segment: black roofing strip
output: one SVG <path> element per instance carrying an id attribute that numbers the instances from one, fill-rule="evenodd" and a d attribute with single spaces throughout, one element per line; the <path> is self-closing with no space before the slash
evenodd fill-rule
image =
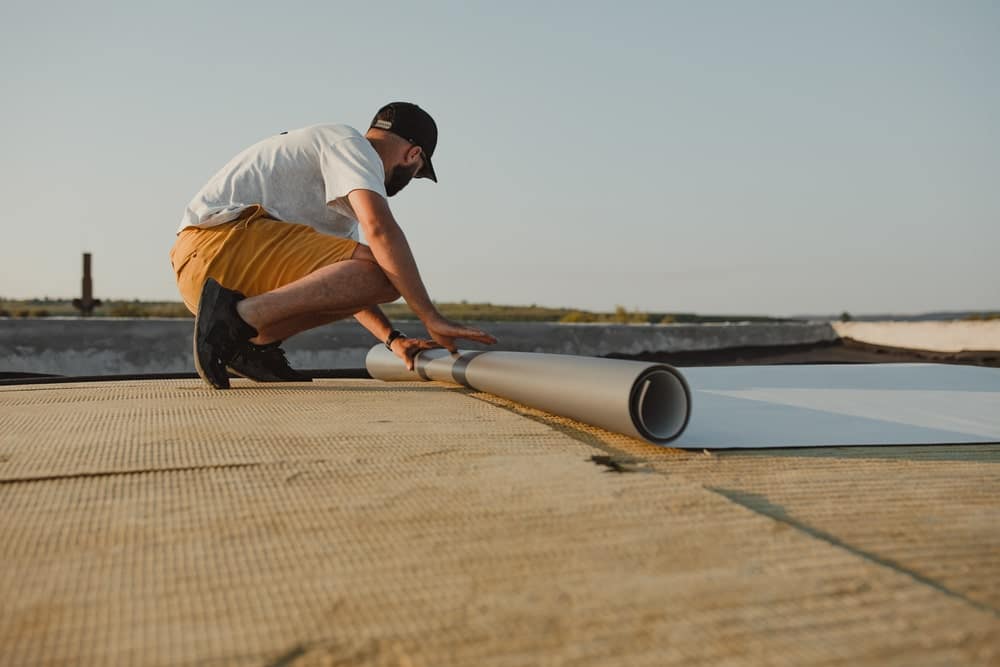
<path id="1" fill-rule="evenodd" d="M 198 375 L 193 372 L 179 372 L 175 373 L 122 374 L 87 376 L 27 375 L 23 377 L 9 377 L 0 379 L 0 386 L 46 384 L 53 384 L 108 381 L 158 380 L 175 379 L 198 379 Z M 344 369 L 325 369 L 303 370 L 302 373 L 314 379 L 370 379 L 371 377 L 367 370 L 363 368 L 346 368 Z"/>
<path id="2" fill-rule="evenodd" d="M 414 358 L 414 369 L 420 378 L 428 382 L 431 378 L 426 374 L 426 365 L 429 360 L 425 358 L 425 356 L 418 353 Z"/>
<path id="3" fill-rule="evenodd" d="M 340 369 L 319 369 L 300 371 L 303 373 L 315 379 L 372 379 L 366 368 L 342 368 Z"/>
<path id="4" fill-rule="evenodd" d="M 462 355 L 455 361 L 452 367 L 452 375 L 455 382 L 467 387 L 472 388 L 467 379 L 467 370 L 470 362 L 477 357 L 484 353 L 481 351 L 474 351 Z"/>

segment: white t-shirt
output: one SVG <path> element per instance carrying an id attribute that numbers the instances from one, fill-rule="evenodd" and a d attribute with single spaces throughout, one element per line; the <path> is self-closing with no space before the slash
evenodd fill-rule
<path id="1" fill-rule="evenodd" d="M 190 226 L 209 227 L 231 221 L 250 205 L 259 204 L 274 218 L 287 222 L 309 225 L 319 232 L 358 240 L 357 218 L 346 197 L 354 189 L 371 190 L 385 197 L 384 170 L 381 159 L 368 140 L 356 130 L 346 125 L 320 124 L 284 133 L 262 140 L 240 153 L 215 174 L 187 205 L 177 233 Z"/>

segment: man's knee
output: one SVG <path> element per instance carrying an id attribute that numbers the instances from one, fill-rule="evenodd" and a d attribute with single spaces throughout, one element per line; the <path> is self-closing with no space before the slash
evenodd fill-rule
<path id="1" fill-rule="evenodd" d="M 400 293 L 391 282 L 380 269 L 378 269 L 381 274 L 383 279 L 383 283 L 382 287 L 376 296 L 377 298 L 377 302 L 381 304 L 394 302 L 401 297 Z"/>
<path id="2" fill-rule="evenodd" d="M 400 292 L 390 283 L 389 283 L 385 292 L 380 298 L 379 303 L 382 304 L 391 303 L 401 298 Z"/>
<path id="3" fill-rule="evenodd" d="M 380 288 L 375 292 L 376 303 L 390 303 L 395 301 L 401 297 L 399 292 L 384 273 L 378 265 L 376 260 L 369 247 L 363 244 L 359 244 L 352 255 L 351 259 L 369 262 L 373 265 L 369 270 L 376 274 L 380 284 Z"/>

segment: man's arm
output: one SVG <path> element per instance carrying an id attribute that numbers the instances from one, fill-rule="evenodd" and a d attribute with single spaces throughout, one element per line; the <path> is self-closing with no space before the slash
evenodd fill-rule
<path id="1" fill-rule="evenodd" d="M 379 306 L 374 306 L 358 312 L 354 316 L 357 321 L 374 335 L 377 340 L 384 342 L 392 331 L 392 325 Z M 391 351 L 401 358 L 409 370 L 413 370 L 415 355 L 423 350 L 439 347 L 436 343 L 424 339 L 400 337 L 395 339 L 391 345 Z"/>
<path id="2" fill-rule="evenodd" d="M 449 321 L 440 314 L 432 302 L 422 281 L 406 237 L 393 216 L 385 198 L 371 190 L 355 189 L 347 197 L 358 219 L 376 261 L 388 279 L 423 323 L 429 334 L 436 342 L 452 352 L 456 351 L 455 339 L 463 338 L 489 344 L 495 343 L 496 339 L 480 330 Z"/>
<path id="3" fill-rule="evenodd" d="M 392 325 L 379 306 L 374 306 L 360 311 L 354 315 L 354 318 L 380 341 L 385 341 L 392 330 Z"/>
<path id="4" fill-rule="evenodd" d="M 382 270 L 416 315 L 423 321 L 439 316 L 424 286 L 405 235 L 394 218 L 385 198 L 371 190 L 357 189 L 349 193 L 348 198 L 376 260 Z"/>

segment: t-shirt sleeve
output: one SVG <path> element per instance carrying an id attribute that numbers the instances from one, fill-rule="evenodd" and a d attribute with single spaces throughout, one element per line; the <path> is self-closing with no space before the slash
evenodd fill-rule
<path id="1" fill-rule="evenodd" d="M 346 197 L 352 190 L 365 189 L 373 191 L 385 197 L 385 192 L 383 167 L 378 155 L 364 137 L 351 137 L 329 144 L 324 144 L 320 152 L 321 169 L 325 185 L 326 199 L 329 204 Z"/>

